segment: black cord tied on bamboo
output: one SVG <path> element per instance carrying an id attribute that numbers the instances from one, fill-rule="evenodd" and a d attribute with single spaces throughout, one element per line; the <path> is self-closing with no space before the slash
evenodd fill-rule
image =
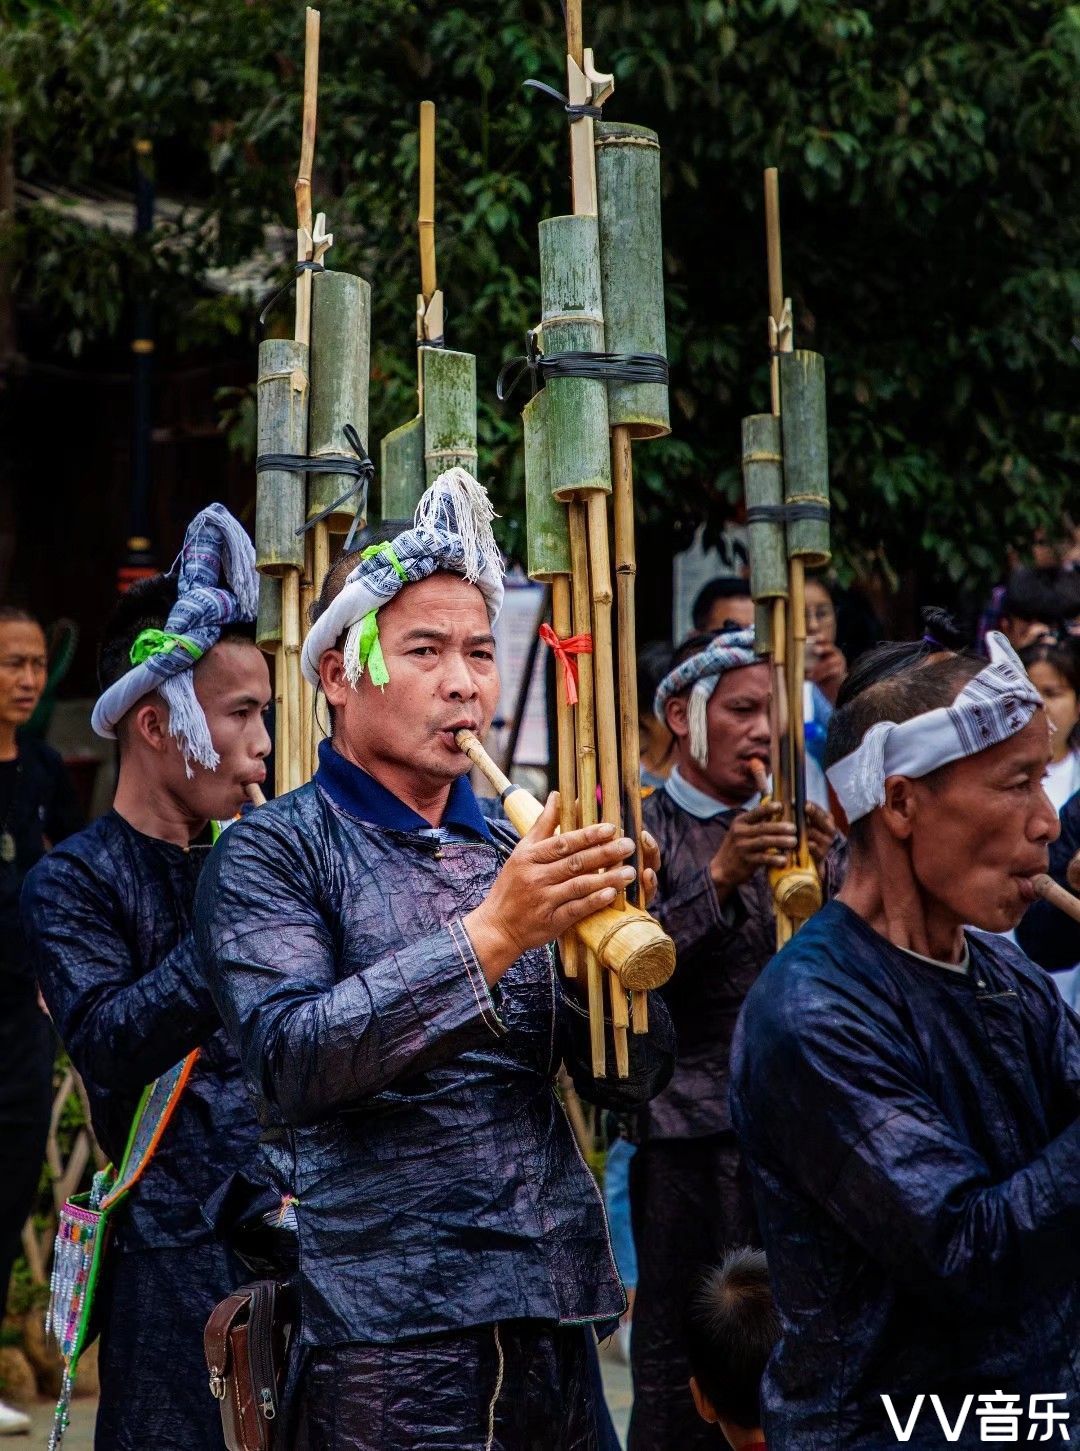
<path id="1" fill-rule="evenodd" d="M 263 328 L 267 316 L 275 306 L 292 288 L 304 271 L 321 272 L 328 270 L 322 262 L 311 260 L 305 260 L 295 264 L 293 277 L 271 295 L 260 311 L 258 318 L 259 325 Z"/>
<path id="2" fill-rule="evenodd" d="M 441 334 L 433 338 L 417 338 L 417 348 L 446 349 L 445 335 Z"/>
<path id="3" fill-rule="evenodd" d="M 526 355 L 510 359 L 501 369 L 497 379 L 496 392 L 500 402 L 510 397 L 526 374 L 530 375 L 533 394 L 549 380 L 561 378 L 572 378 L 647 384 L 668 384 L 669 370 L 667 359 L 661 355 L 652 353 L 629 354 L 573 350 L 545 355 L 539 348 L 537 330 L 533 329 L 526 334 Z"/>
<path id="4" fill-rule="evenodd" d="M 357 495 L 357 508 L 344 547 L 348 551 L 359 523 L 366 515 L 368 492 L 375 473 L 375 464 L 368 455 L 355 427 L 350 423 L 343 426 L 342 431 L 353 453 L 349 454 L 330 454 L 314 456 L 274 453 L 259 455 L 256 460 L 256 473 L 273 471 L 303 472 L 307 474 L 343 474 L 352 476 L 355 481 L 338 499 L 294 531 L 297 538 L 326 519 L 350 499 Z"/>
<path id="5" fill-rule="evenodd" d="M 747 524 L 764 523 L 781 523 L 807 521 L 828 522 L 830 518 L 830 504 L 826 501 L 819 502 L 801 501 L 788 504 L 776 505 L 755 505 L 747 507 L 745 514 Z"/>
<path id="6" fill-rule="evenodd" d="M 584 103 L 577 104 L 570 102 L 568 97 L 549 84 L 533 79 L 528 79 L 523 83 L 525 88 L 531 88 L 539 91 L 562 104 L 564 110 L 569 117 L 571 125 L 585 118 L 602 119 L 602 109 L 599 105 Z"/>

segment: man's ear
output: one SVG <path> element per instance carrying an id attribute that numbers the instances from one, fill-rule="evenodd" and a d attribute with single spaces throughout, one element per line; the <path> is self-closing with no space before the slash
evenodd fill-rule
<path id="1" fill-rule="evenodd" d="M 688 696 L 684 695 L 670 698 L 665 704 L 664 710 L 666 724 L 673 735 L 679 740 L 689 737 L 688 706 Z"/>
<path id="2" fill-rule="evenodd" d="M 885 802 L 881 810 L 882 819 L 888 831 L 896 840 L 907 841 L 912 833 L 917 807 L 916 793 L 913 782 L 908 778 L 901 776 L 888 777 L 885 783 Z"/>
<path id="3" fill-rule="evenodd" d="M 133 708 L 128 718 L 127 732 L 129 739 L 135 737 L 151 749 L 160 754 L 168 750 L 171 740 L 169 733 L 169 706 L 156 693 L 146 697 Z"/>
<path id="4" fill-rule="evenodd" d="M 343 651 L 335 648 L 324 652 L 319 661 L 319 672 L 322 688 L 328 704 L 332 707 L 342 707 L 352 687 L 345 673 Z"/>
<path id="5" fill-rule="evenodd" d="M 713 1407 L 702 1391 L 695 1377 L 691 1376 L 689 1382 L 689 1386 L 698 1415 L 704 1421 L 710 1424 L 717 1424 L 719 1419 Z"/>

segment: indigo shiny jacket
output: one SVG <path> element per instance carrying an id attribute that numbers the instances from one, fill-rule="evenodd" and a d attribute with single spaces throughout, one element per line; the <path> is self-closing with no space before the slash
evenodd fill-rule
<path id="1" fill-rule="evenodd" d="M 937 1395 L 954 1426 L 967 1398 L 998 1391 L 1020 1397 L 1025 1424 L 1032 1395 L 1058 1394 L 1076 1426 L 1080 1402 L 1080 1025 L 1047 977 L 1006 941 L 969 932 L 970 971 L 961 974 L 901 952 L 843 904 L 832 901 L 813 917 L 772 961 L 748 994 L 732 1048 L 732 1114 L 752 1179 L 783 1334 L 763 1383 L 764 1427 L 770 1451 L 878 1451 L 897 1442 L 880 1397 L 889 1395 L 903 1426 L 920 1395 L 926 1400 L 908 1444 L 923 1451 L 946 1443 L 930 1397 Z M 980 1445 L 977 1412 L 970 1404 L 959 1446 Z"/>
<path id="2" fill-rule="evenodd" d="M 195 953 L 192 926 L 196 884 L 208 847 L 183 848 L 140 833 L 112 810 L 45 856 L 28 875 L 22 894 L 22 919 L 33 969 L 60 1037 L 88 1090 L 95 1134 L 112 1161 L 119 1164 L 142 1089 L 198 1046 L 201 1054 L 175 1113 L 146 1172 L 116 1218 L 117 1242 L 124 1250 L 163 1248 L 210 1242 L 212 1237 L 202 1215 L 202 1204 L 257 1147 L 257 1119 Z"/>
<path id="3" fill-rule="evenodd" d="M 1023 951 L 1043 968 L 1051 972 L 1069 969 L 1080 962 L 1080 924 L 1048 901 L 1040 899 L 1030 906 L 1016 929 L 1016 939 Z M 1063 805 L 1060 815 L 1060 835 L 1049 847 L 1049 875 L 1062 886 L 1068 887 L 1066 875 L 1070 861 L 1080 849 L 1080 793 L 1076 793 Z"/>
<path id="4" fill-rule="evenodd" d="M 378 1343 L 519 1317 L 566 1323 L 619 1315 L 624 1299 L 611 1255 L 602 1202 L 553 1090 L 560 1060 L 589 1100 L 620 1107 L 640 1105 L 670 1077 L 674 1044 L 663 1004 L 652 1000 L 649 1034 L 630 1038 L 631 1077 L 598 1084 L 589 1077 L 587 1019 L 564 995 L 548 948 L 527 952 L 494 988 L 489 990 L 460 917 L 481 903 L 514 842 L 507 828 L 484 820 L 466 779 L 456 783 L 438 830 L 323 742 L 316 780 L 237 823 L 214 851 L 198 894 L 198 940 L 224 1020 L 261 1104 L 270 1162 L 280 1191 L 297 1197 L 302 1339 L 309 1344 Z"/>

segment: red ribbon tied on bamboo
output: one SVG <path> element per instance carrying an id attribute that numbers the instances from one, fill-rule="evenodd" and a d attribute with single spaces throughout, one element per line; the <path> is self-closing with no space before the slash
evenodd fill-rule
<path id="1" fill-rule="evenodd" d="M 575 656 L 582 654 L 593 654 L 593 642 L 591 634 L 583 633 L 561 639 L 550 625 L 545 622 L 539 628 L 540 639 L 551 649 L 563 669 L 566 698 L 569 705 L 576 705 L 578 701 L 578 666 Z"/>

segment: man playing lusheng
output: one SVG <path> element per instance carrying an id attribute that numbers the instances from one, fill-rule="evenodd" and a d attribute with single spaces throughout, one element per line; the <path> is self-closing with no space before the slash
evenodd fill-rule
<path id="1" fill-rule="evenodd" d="M 876 1451 L 901 1439 L 921 1449 L 949 1443 L 977 1445 L 995 1407 L 1014 1406 L 1013 1435 L 986 1434 L 982 1440 L 1055 1440 L 1064 1419 L 1080 1410 L 1080 1190 L 1080 1030 L 1050 980 L 1009 943 L 965 927 L 1003 933 L 1021 918 L 1058 827 L 1041 782 L 1050 755 L 1048 723 L 1040 698 L 1003 636 L 990 634 L 991 663 L 935 643 L 882 646 L 861 660 L 841 692 L 828 737 L 827 773 L 851 826 L 846 884 L 773 961 L 747 997 L 733 1049 L 732 1115 L 751 1169 L 782 1331 L 763 1389 L 764 1427 L 771 1451 Z"/>
<path id="2" fill-rule="evenodd" d="M 310 1354 L 299 1392 L 297 1446 L 320 1451 L 400 1451 L 419 1446 L 587 1451 L 596 1445 L 595 1404 L 589 1387 L 582 1322 L 616 1318 L 624 1306 L 597 1191 L 554 1094 L 553 1078 L 561 1058 L 590 1099 L 621 1107 L 640 1103 L 667 1080 L 674 1050 L 664 1005 L 651 1002 L 650 1033 L 630 1040 L 630 1079 L 597 1085 L 588 1078 L 587 1022 L 557 977 L 549 943 L 631 881 L 630 844 L 602 825 L 556 837 L 557 797 L 522 843 L 480 814 L 454 729 L 486 730 L 500 693 L 491 632 L 503 590 L 486 495 L 468 475 L 452 469 L 422 499 L 414 529 L 368 550 L 351 574 L 333 570 L 302 657 L 307 677 L 321 685 L 334 716 L 314 782 L 248 818 L 227 833 L 199 890 L 198 930 L 226 1022 L 267 1111 L 290 1124 L 290 1151 L 274 1160 L 282 1193 L 293 1197 L 300 1253 L 300 1336 Z"/>
<path id="3" fill-rule="evenodd" d="M 120 763 L 113 809 L 48 855 L 30 874 L 23 895 L 23 918 L 34 967 L 60 1036 L 88 1088 L 96 1137 L 118 1165 L 142 1088 L 198 1048 L 201 1054 L 153 1160 L 117 1216 L 98 1301 L 101 1325 L 101 1394 L 94 1442 L 99 1451 L 185 1451 L 222 1446 L 220 1415 L 207 1390 L 201 1332 L 212 1307 L 237 1284 L 233 1264 L 202 1221 L 201 1204 L 252 1153 L 258 1137 L 254 1113 L 195 954 L 191 930 L 197 877 L 209 847 L 193 845 L 214 818 L 231 818 L 244 802 L 246 785 L 262 780 L 269 741 L 261 718 L 270 696 L 266 664 L 250 635 L 258 595 L 253 550 L 242 529 L 220 505 L 210 505 L 188 528 L 179 572 L 142 581 L 120 600 L 106 630 L 98 666 L 104 691 L 94 711 L 95 730 L 118 739 Z"/>
<path id="4" fill-rule="evenodd" d="M 677 764 L 666 782 L 645 801 L 644 820 L 658 843 L 662 861 L 655 913 L 676 943 L 679 969 L 664 991 L 680 1047 L 672 1082 L 649 1104 L 644 1141 L 633 1161 L 631 1182 L 639 1276 L 631 1350 L 635 1392 L 629 1439 L 634 1451 L 690 1451 L 715 1445 L 715 1431 L 697 1416 L 686 1386 L 690 1375 L 684 1333 L 686 1303 L 701 1272 L 735 1247 L 757 1239 L 757 1229 L 728 1108 L 728 1058 L 737 1015 L 749 988 L 775 951 L 776 927 L 768 870 L 796 845 L 795 826 L 779 819 L 780 805 L 759 803 L 753 767 L 769 763 L 770 668 L 754 652 L 752 630 L 731 630 L 715 636 L 694 636 L 676 652 L 674 666 L 659 684 L 653 708 L 674 735 Z M 816 806 L 809 807 L 809 840 L 815 861 L 822 862 L 835 834 L 831 819 Z"/>

